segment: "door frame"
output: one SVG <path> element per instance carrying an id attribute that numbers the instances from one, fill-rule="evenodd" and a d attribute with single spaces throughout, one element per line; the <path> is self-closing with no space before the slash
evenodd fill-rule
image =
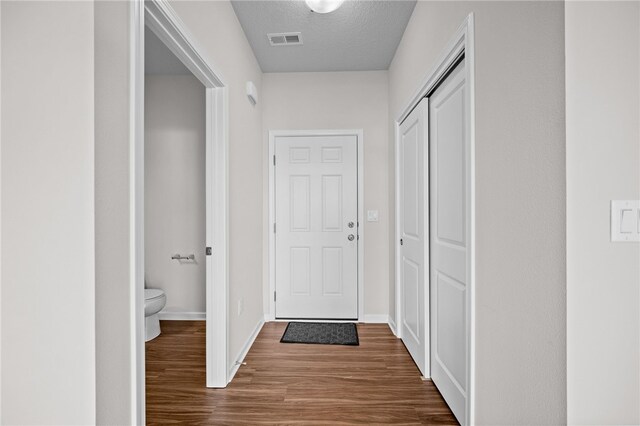
<path id="1" fill-rule="evenodd" d="M 363 129 L 349 129 L 345 130 L 269 130 L 268 162 L 269 166 L 269 202 L 268 229 L 269 291 L 269 312 L 265 315 L 268 321 L 280 321 L 275 316 L 275 301 L 273 295 L 276 289 L 275 282 L 275 256 L 276 252 L 274 231 L 275 217 L 275 166 L 273 161 L 275 154 L 275 142 L 277 137 L 314 136 L 355 136 L 357 140 L 357 158 L 358 224 L 357 267 L 358 321 L 362 322 L 364 318 L 364 288 L 363 284 L 364 276 L 364 243 L 365 239 L 364 224 L 364 154 Z"/>
<path id="2" fill-rule="evenodd" d="M 229 285 L 228 266 L 229 239 L 228 232 L 228 186 L 229 102 L 228 88 L 218 68 L 209 60 L 167 0 L 132 0 L 130 4 L 130 221 L 130 270 L 131 366 L 132 424 L 145 424 L 145 368 L 144 261 L 144 37 L 145 25 L 149 27 L 181 61 L 206 88 L 206 192 L 207 224 L 206 245 L 213 248 L 213 254 L 207 257 L 206 276 L 206 386 L 221 388 L 228 384 L 227 368 L 228 350 L 228 289 Z"/>
<path id="3" fill-rule="evenodd" d="M 467 319 L 467 328 L 469 332 L 467 344 L 467 379 L 466 424 L 475 424 L 475 291 L 476 283 L 475 258 L 476 254 L 475 239 L 476 204 L 475 198 L 475 69 L 474 16 L 471 12 L 465 19 L 449 42 L 433 68 L 428 72 L 417 90 L 405 105 L 394 124 L 395 140 L 395 244 L 395 307 L 396 311 L 394 332 L 398 338 L 402 337 L 401 319 L 402 311 L 402 292 L 400 268 L 400 246 L 399 242 L 400 228 L 399 147 L 400 125 L 414 109 L 422 99 L 430 96 L 437 87 L 457 64 L 461 58 L 465 57 L 465 79 L 467 87 L 467 113 L 465 117 L 468 128 L 466 147 L 468 154 L 465 169 L 469 177 L 469 195 L 468 204 L 470 209 L 469 238 L 469 255 L 467 259 L 467 276 L 468 288 L 467 311 L 469 315 Z M 430 293 L 429 289 L 430 269 L 425 272 L 425 306 L 426 324 L 430 324 Z M 429 187 L 429 174 L 424 172 L 425 188 Z M 426 362 L 430 360 L 430 344 L 425 351 Z M 426 342 L 430 341 L 430 330 L 426 329 Z M 428 221 L 429 210 L 425 212 Z M 428 364 L 425 369 L 430 372 L 430 368 Z M 424 265 L 431 265 L 428 261 Z M 429 165 L 425 164 L 427 171 Z"/>

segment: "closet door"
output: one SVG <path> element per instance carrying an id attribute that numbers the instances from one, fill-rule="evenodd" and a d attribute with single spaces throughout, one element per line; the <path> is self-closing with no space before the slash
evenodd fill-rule
<path id="1" fill-rule="evenodd" d="M 465 65 L 463 60 L 430 97 L 429 107 L 430 183 L 430 296 L 431 338 L 431 377 L 460 423 L 465 424 L 468 393 L 468 372 L 467 368 L 469 335 L 468 320 L 469 316 L 468 281 L 468 247 L 470 234 L 469 177 L 467 172 L 469 161 L 467 149 L 466 106 Z"/>
<path id="2" fill-rule="evenodd" d="M 426 271 L 428 271 L 428 222 L 426 218 L 427 211 L 428 189 L 425 178 L 428 161 L 427 131 L 428 127 L 428 99 L 424 99 L 400 125 L 399 144 L 399 190 L 400 258 L 401 314 L 400 324 L 402 340 L 424 377 L 429 377 L 428 348 L 428 325 L 425 310 L 427 306 L 426 300 L 428 289 L 425 281 Z"/>

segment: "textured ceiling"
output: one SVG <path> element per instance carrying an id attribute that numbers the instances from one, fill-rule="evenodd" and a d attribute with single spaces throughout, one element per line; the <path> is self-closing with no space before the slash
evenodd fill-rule
<path id="1" fill-rule="evenodd" d="M 391 0 L 380 1 L 372 0 L 348 0 L 337 10 L 328 14 L 312 13 L 302 0 L 274 1 L 232 0 L 232 5 L 263 72 L 340 71 L 386 70 L 389 66 L 417 1 Z M 284 46 L 270 46 L 266 33 L 301 32 L 304 45 Z"/>
<path id="2" fill-rule="evenodd" d="M 145 74 L 187 75 L 192 74 L 183 64 L 166 46 L 150 29 L 145 27 Z"/>

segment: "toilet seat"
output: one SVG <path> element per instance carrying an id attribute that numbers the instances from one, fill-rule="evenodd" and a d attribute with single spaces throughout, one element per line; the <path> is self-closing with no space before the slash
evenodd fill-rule
<path id="1" fill-rule="evenodd" d="M 145 301 L 147 301 L 164 296 L 164 294 L 163 290 L 159 289 L 151 288 L 149 288 L 144 290 Z"/>

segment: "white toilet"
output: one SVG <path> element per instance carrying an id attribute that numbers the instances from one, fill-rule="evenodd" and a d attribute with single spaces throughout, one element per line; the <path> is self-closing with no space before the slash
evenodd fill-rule
<path id="1" fill-rule="evenodd" d="M 166 297 L 163 290 L 151 288 L 147 288 L 144 290 L 145 296 L 145 341 L 149 341 L 160 335 L 161 332 L 158 313 L 163 309 L 166 303 Z"/>

